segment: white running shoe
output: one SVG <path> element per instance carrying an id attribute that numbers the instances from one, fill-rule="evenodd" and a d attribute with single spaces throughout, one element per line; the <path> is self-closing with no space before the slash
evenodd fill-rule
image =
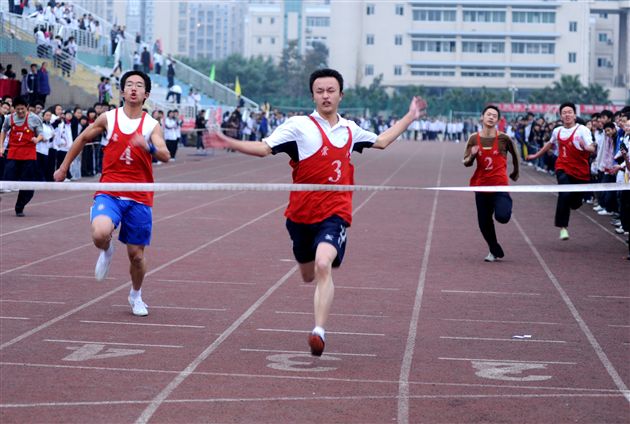
<path id="1" fill-rule="evenodd" d="M 603 209 L 599 211 L 598 210 L 597 214 L 603 216 L 612 216 L 613 214 L 613 212 L 610 212 L 605 209 Z"/>
<path id="2" fill-rule="evenodd" d="M 138 316 L 147 316 L 148 312 L 147 305 L 143 302 L 141 297 L 139 295 L 138 297 L 134 299 L 130 296 L 128 298 L 129 303 L 132 308 L 132 311 L 133 315 Z"/>
<path id="3" fill-rule="evenodd" d="M 111 263 L 113 255 L 114 249 L 114 240 L 111 240 L 109 248 L 106 250 L 102 250 L 98 258 L 95 268 L 95 277 L 97 281 L 103 281 L 107 276 Z"/>
<path id="4" fill-rule="evenodd" d="M 491 253 L 488 253 L 488 254 L 484 259 L 485 262 L 494 262 L 498 259 Z"/>
<path id="5" fill-rule="evenodd" d="M 560 233 L 560 239 L 563 240 L 568 240 L 569 238 L 569 234 L 567 229 L 565 228 L 561 228 Z"/>
<path id="6" fill-rule="evenodd" d="M 604 210 L 604 208 L 602 206 L 598 205 L 596 206 L 595 207 L 594 205 L 593 210 L 597 212 Z"/>

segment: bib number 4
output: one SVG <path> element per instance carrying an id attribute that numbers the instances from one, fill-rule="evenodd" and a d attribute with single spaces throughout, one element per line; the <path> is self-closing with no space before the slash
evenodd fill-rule
<path id="1" fill-rule="evenodd" d="M 124 161 L 126 165 L 131 165 L 133 161 L 133 159 L 131 155 L 131 147 L 129 146 L 127 146 L 123 153 L 121 155 L 119 159 L 122 161 Z"/>

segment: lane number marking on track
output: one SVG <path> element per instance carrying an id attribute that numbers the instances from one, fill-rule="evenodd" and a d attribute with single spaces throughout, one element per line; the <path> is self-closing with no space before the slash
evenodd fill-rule
<path id="1" fill-rule="evenodd" d="M 553 378 L 549 375 L 542 375 L 536 374 L 524 375 L 526 371 L 539 370 L 547 370 L 547 364 L 543 363 L 504 362 L 494 361 L 471 361 L 472 367 L 477 370 L 475 373 L 479 377 L 496 380 L 511 381 L 544 381 Z"/>
<path id="2" fill-rule="evenodd" d="M 337 369 L 337 367 L 315 366 L 315 362 L 326 361 L 339 361 L 342 359 L 328 355 L 317 358 L 305 353 L 293 354 L 295 353 L 284 353 L 282 354 L 276 354 L 267 356 L 267 360 L 270 362 L 267 367 L 281 371 L 304 372 L 320 372 L 333 371 Z"/>
<path id="3" fill-rule="evenodd" d="M 65 348 L 69 350 L 73 350 L 75 351 L 61 360 L 66 361 L 73 361 L 77 362 L 98 359 L 105 359 L 142 354 L 146 350 L 140 349 L 106 348 L 106 345 L 102 344 L 85 344 L 82 346 L 69 346 Z"/>

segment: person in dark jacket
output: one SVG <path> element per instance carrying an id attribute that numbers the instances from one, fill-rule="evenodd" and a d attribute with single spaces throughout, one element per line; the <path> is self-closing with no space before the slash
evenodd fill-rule
<path id="1" fill-rule="evenodd" d="M 51 92 L 48 72 L 46 66 L 46 62 L 42 62 L 41 68 L 37 71 L 37 95 L 38 99 L 42 104 L 45 108 L 46 102 L 46 98 Z"/>

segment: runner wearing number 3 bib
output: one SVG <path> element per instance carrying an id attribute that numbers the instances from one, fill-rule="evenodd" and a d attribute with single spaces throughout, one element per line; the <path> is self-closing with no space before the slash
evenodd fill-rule
<path id="1" fill-rule="evenodd" d="M 227 143 L 228 147 L 240 152 L 261 157 L 282 152 L 289 155 L 294 183 L 347 185 L 354 184 L 354 170 L 350 160 L 352 151 L 360 152 L 365 148 L 384 149 L 401 135 L 413 121 L 419 118 L 424 112 L 426 104 L 421 98 L 415 97 L 411 102 L 408 113 L 388 130 L 378 135 L 360 128 L 355 122 L 342 118 L 338 113 L 339 104 L 343 97 L 343 78 L 337 71 L 330 69 L 319 69 L 310 75 L 310 88 L 316 109 L 310 116 L 296 116 L 288 119 L 261 142 L 243 142 L 218 133 L 217 136 Z M 286 225 L 293 244 L 293 252 L 305 282 L 315 282 L 314 306 L 315 326 L 308 339 L 311 353 L 319 357 L 323 352 L 325 344 L 325 327 L 334 296 L 334 287 L 331 268 L 340 266 L 344 255 L 347 237 L 347 229 L 352 221 L 352 192 L 291 192 L 289 205 L 285 213 L 287 218 Z"/>
<path id="2" fill-rule="evenodd" d="M 513 165 L 513 171 L 510 175 L 511 180 L 517 181 L 519 173 L 519 165 L 515 147 L 509 136 L 497 130 L 496 125 L 500 118 L 500 112 L 497 107 L 490 105 L 483 110 L 481 118 L 483 127 L 480 132 L 472 134 L 467 143 L 463 162 L 465 166 L 470 167 L 476 159 L 477 167 L 470 182 L 470 186 L 487 186 L 508 185 L 507 162 L 507 153 L 511 153 Z M 479 228 L 489 248 L 489 254 L 483 259 L 487 262 L 493 262 L 504 257 L 504 252 L 497 240 L 494 224 L 493 217 L 500 223 L 505 224 L 510 221 L 512 209 L 512 200 L 507 192 L 498 192 L 494 193 L 476 192 L 475 197 Z"/>

